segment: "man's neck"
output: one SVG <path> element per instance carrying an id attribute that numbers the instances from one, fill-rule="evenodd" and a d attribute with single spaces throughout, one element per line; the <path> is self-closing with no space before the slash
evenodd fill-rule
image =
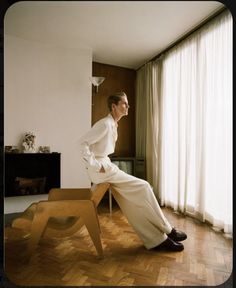
<path id="1" fill-rule="evenodd" d="M 117 125 L 118 125 L 118 121 L 123 117 L 121 116 L 120 116 L 113 112 L 110 113 Z"/>

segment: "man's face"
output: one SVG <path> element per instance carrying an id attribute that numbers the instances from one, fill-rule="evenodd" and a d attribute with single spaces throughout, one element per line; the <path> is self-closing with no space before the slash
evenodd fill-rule
<path id="1" fill-rule="evenodd" d="M 122 96 L 122 98 L 118 103 L 118 104 L 113 106 L 115 111 L 118 114 L 116 115 L 123 116 L 128 115 L 128 111 L 129 107 L 128 100 L 126 96 Z"/>

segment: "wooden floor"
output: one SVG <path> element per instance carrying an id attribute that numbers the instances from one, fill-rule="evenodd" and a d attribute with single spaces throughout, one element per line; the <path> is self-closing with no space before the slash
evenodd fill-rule
<path id="1" fill-rule="evenodd" d="M 59 239 L 42 239 L 30 263 L 24 264 L 24 257 L 26 241 L 5 244 L 5 273 L 8 279 L 16 285 L 59 286 L 156 286 L 205 286 L 222 284 L 230 277 L 232 269 L 232 240 L 224 237 L 221 233 L 217 233 L 208 226 L 193 219 L 176 214 L 171 209 L 163 208 L 164 212 L 171 224 L 187 232 L 189 238 L 183 242 L 185 247 L 183 252 L 159 252 L 145 249 L 141 242 L 121 212 L 118 207 L 114 207 L 112 216 L 110 216 L 107 206 L 101 205 L 98 209 L 102 233 L 102 241 L 104 249 L 104 259 L 98 259 L 96 251 L 85 228 L 71 237 Z"/>

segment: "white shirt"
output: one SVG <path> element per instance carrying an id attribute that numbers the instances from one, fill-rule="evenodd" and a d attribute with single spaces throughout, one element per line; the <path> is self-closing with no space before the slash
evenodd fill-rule
<path id="1" fill-rule="evenodd" d="M 110 113 L 108 116 L 99 120 L 93 126 L 85 135 L 80 138 L 80 141 L 82 157 L 85 162 L 87 168 L 90 168 L 95 171 L 99 171 L 101 169 L 102 165 L 97 159 L 106 157 L 114 152 L 115 148 L 115 143 L 117 139 L 117 124 Z"/>

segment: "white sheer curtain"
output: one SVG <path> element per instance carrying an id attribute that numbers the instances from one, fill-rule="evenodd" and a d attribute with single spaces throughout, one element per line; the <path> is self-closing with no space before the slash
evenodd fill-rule
<path id="1" fill-rule="evenodd" d="M 161 202 L 183 212 L 188 212 L 201 219 L 210 221 L 218 229 L 223 229 L 225 233 L 232 233 L 232 16 L 228 12 L 223 14 L 165 55 L 163 62 L 162 80 L 161 133 L 161 153 L 159 194 Z"/>

